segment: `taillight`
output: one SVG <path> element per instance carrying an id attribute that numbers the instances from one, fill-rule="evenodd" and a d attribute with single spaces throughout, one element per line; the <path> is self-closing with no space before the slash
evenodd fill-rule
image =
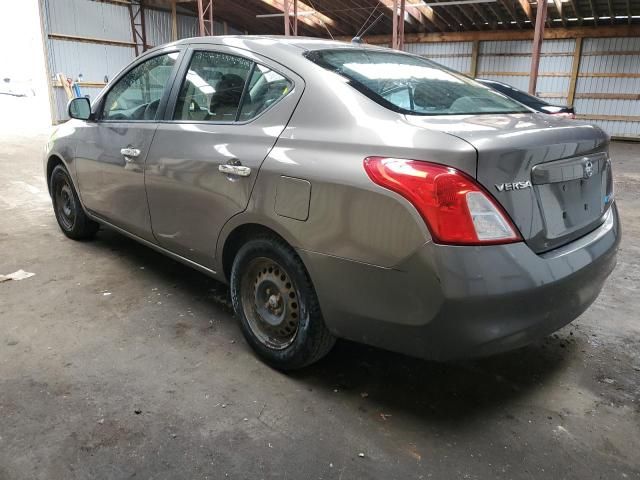
<path id="1" fill-rule="evenodd" d="M 470 245 L 510 243 L 522 240 L 503 210 L 489 194 L 469 176 L 453 168 L 422 161 L 379 157 L 369 157 L 364 160 L 365 170 L 371 179 L 377 184 L 401 195 L 414 205 L 426 223 L 435 242 L 446 244 Z"/>

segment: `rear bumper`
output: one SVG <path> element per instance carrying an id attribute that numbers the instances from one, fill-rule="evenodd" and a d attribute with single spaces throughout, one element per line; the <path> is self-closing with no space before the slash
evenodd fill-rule
<path id="1" fill-rule="evenodd" d="M 337 336 L 424 358 L 445 360 L 487 355 L 520 347 L 552 332 L 574 320 L 593 303 L 616 263 L 616 252 L 621 237 L 617 210 L 614 203 L 604 224 L 589 234 L 569 244 L 538 256 L 524 243 L 477 247 L 446 246 L 427 243 L 420 250 L 394 269 L 386 269 L 301 250 L 300 254 L 311 274 L 328 328 Z"/>

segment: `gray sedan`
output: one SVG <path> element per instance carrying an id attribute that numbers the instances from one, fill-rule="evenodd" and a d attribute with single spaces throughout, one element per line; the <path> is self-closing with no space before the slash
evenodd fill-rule
<path id="1" fill-rule="evenodd" d="M 615 264 L 620 234 L 606 134 L 596 126 L 538 114 L 495 91 L 422 58 L 386 49 L 307 38 L 211 37 L 182 40 L 147 52 L 118 74 L 91 105 L 84 97 L 69 102 L 70 121 L 60 126 L 49 141 L 44 162 L 55 214 L 63 233 L 76 240 L 93 237 L 103 224 L 230 285 L 233 304 L 246 340 L 263 360 L 279 369 L 301 368 L 323 357 L 339 337 L 421 357 L 442 360 L 490 354 L 522 346 L 576 319 L 596 298 Z"/>

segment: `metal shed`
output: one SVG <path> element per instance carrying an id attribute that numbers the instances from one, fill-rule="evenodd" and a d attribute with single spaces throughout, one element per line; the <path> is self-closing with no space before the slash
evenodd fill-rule
<path id="1" fill-rule="evenodd" d="M 52 97 L 52 117 L 58 122 L 66 119 L 66 96 L 59 74 L 77 81 L 84 94 L 94 97 L 114 74 L 145 49 L 176 39 L 205 34 L 292 34 L 349 39 L 362 33 L 366 42 L 395 47 L 423 56 L 472 76 L 503 81 L 554 103 L 574 105 L 579 118 L 597 123 L 614 137 L 640 138 L 640 2 L 633 0 L 550 0 L 543 6 L 532 0 L 247 0 L 242 2 L 223 0 L 40 0 Z M 541 6 L 545 7 L 544 29 L 535 81 L 531 81 L 536 50 L 535 23 Z"/>

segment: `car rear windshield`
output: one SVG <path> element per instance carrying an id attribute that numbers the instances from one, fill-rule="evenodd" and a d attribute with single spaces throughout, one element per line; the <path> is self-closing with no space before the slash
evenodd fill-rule
<path id="1" fill-rule="evenodd" d="M 423 58 L 399 53 L 360 49 L 342 49 L 308 51 L 305 57 L 324 68 L 345 77 L 351 85 L 376 102 L 390 109 L 401 113 L 417 115 L 448 115 L 514 113 L 529 112 L 525 107 L 503 95 L 457 73 L 443 68 Z"/>
<path id="2" fill-rule="evenodd" d="M 500 92 L 510 97 L 519 102 L 536 109 L 550 105 L 538 98 L 513 87 L 497 82 L 489 82 L 482 82 L 483 84 Z"/>

